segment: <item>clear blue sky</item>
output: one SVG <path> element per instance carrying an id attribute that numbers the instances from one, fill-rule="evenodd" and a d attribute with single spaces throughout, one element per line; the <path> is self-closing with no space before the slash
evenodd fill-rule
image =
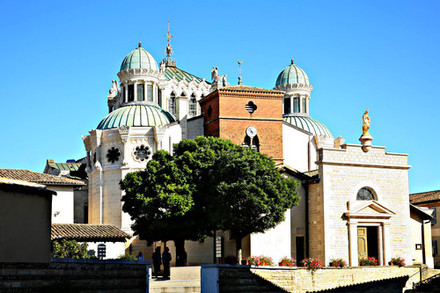
<path id="1" fill-rule="evenodd" d="M 158 62 L 163 58 L 166 40 L 167 21 L 171 23 L 172 42 L 178 67 L 198 76 L 209 78 L 212 66 L 218 66 L 220 74 L 227 74 L 231 83 L 236 84 L 238 74 L 236 60 L 243 60 L 243 82 L 247 85 L 273 89 L 278 74 L 294 59 L 296 64 L 306 71 L 314 88 L 310 104 L 311 117 L 325 123 L 335 136 L 343 136 L 348 143 L 357 143 L 361 132 L 361 117 L 365 109 L 369 107 L 372 123 L 370 132 L 374 138 L 373 144 L 387 146 L 387 151 L 409 153 L 410 173 L 410 192 L 418 192 L 440 189 L 439 162 L 440 137 L 438 133 L 440 101 L 440 62 L 438 56 L 440 49 L 440 1 L 157 1 L 12 1 L 0 0 L 0 54 L 2 69 L 0 73 L 0 117 L 2 133 L 0 147 L 0 168 L 23 168 L 42 172 L 47 158 L 62 161 L 81 158 L 86 154 L 81 137 L 96 126 L 107 113 L 106 96 L 123 58 L 141 42 Z"/>

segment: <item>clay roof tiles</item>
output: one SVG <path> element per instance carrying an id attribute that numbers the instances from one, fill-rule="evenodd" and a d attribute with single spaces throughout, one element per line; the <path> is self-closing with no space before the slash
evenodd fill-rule
<path id="1" fill-rule="evenodd" d="M 123 242 L 128 238 L 132 236 L 128 234 L 115 226 L 111 225 L 83 224 L 52 224 L 51 231 L 51 240 L 58 240 L 63 239 L 90 242 L 102 241 Z"/>
<path id="2" fill-rule="evenodd" d="M 78 186 L 85 185 L 83 181 L 68 178 L 51 175 L 43 173 L 36 172 L 25 169 L 0 169 L 0 177 L 24 181 L 41 184 L 48 185 Z"/>
<path id="3" fill-rule="evenodd" d="M 409 195 L 410 201 L 410 203 L 415 204 L 429 202 L 436 201 L 440 201 L 440 190 L 437 190 L 433 191 L 418 193 L 411 194 Z"/>

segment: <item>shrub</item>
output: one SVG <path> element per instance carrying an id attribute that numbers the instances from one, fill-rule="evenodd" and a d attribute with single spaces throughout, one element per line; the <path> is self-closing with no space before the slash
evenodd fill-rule
<path id="1" fill-rule="evenodd" d="M 332 259 L 329 264 L 329 266 L 333 267 L 337 267 L 342 268 L 347 266 L 347 264 L 342 258 L 338 258 L 336 259 Z"/>
<path id="2" fill-rule="evenodd" d="M 376 258 L 374 257 L 362 257 L 364 258 L 359 258 L 359 266 L 378 266 L 378 262 Z"/>
<path id="3" fill-rule="evenodd" d="M 393 257 L 390 262 L 390 264 L 392 264 L 400 267 L 405 266 L 405 259 L 404 259 L 401 257 Z"/>
<path id="4" fill-rule="evenodd" d="M 133 255 L 125 253 L 127 254 L 123 255 L 120 255 L 118 258 L 118 259 L 132 261 L 137 261 L 137 258 Z"/>
<path id="5" fill-rule="evenodd" d="M 249 265 L 260 266 L 273 266 L 273 262 L 272 258 L 264 256 L 250 256 L 247 258 L 246 259 Z"/>
<path id="6" fill-rule="evenodd" d="M 237 265 L 238 263 L 238 257 L 235 255 L 227 255 L 225 258 L 225 263 L 228 264 L 233 265 Z"/>
<path id="7" fill-rule="evenodd" d="M 319 259 L 315 258 L 307 258 L 303 260 L 302 259 L 301 263 L 303 266 L 303 267 L 307 268 L 307 269 L 312 271 L 312 273 L 319 269 L 323 267 L 322 263 Z"/>
<path id="8" fill-rule="evenodd" d="M 62 239 L 61 241 L 57 240 L 52 242 L 52 246 L 51 257 L 56 258 L 63 258 L 84 259 L 89 259 L 90 257 L 87 252 L 87 243 L 80 244 L 75 240 L 70 240 Z"/>
<path id="9" fill-rule="evenodd" d="M 280 260 L 279 265 L 282 266 L 286 266 L 291 267 L 296 266 L 296 260 L 291 258 L 284 257 Z"/>

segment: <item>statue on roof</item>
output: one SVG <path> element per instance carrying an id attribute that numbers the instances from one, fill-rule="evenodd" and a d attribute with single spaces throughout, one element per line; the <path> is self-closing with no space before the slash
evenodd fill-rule
<path id="1" fill-rule="evenodd" d="M 368 115 L 368 109 L 366 109 L 366 110 L 362 117 L 363 123 L 362 129 L 363 135 L 363 136 L 368 135 L 369 135 L 369 133 L 368 131 L 370 127 L 370 119 Z"/>
<path id="2" fill-rule="evenodd" d="M 222 76 L 222 86 L 225 87 L 230 85 L 227 81 L 227 76 L 226 74 Z"/>
<path id="3" fill-rule="evenodd" d="M 165 59 L 164 61 L 163 59 L 160 63 L 160 73 L 163 74 L 165 73 L 166 65 Z"/>
<path id="4" fill-rule="evenodd" d="M 220 76 L 218 72 L 218 67 L 213 67 L 211 73 L 211 77 L 214 82 L 218 82 L 220 78 Z"/>
<path id="5" fill-rule="evenodd" d="M 115 97 L 118 93 L 118 82 L 116 80 L 112 80 L 112 86 L 109 90 L 109 97 L 108 95 L 109 99 L 111 96 L 111 98 Z"/>

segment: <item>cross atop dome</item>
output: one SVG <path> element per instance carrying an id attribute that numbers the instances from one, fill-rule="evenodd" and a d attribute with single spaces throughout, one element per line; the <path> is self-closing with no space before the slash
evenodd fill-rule
<path id="1" fill-rule="evenodd" d="M 172 47 L 170 43 L 171 38 L 174 37 L 174 36 L 170 34 L 169 20 L 168 23 L 168 33 L 165 35 L 163 36 L 167 37 L 167 44 L 165 52 L 167 56 L 167 58 L 170 58 L 173 53 Z"/>

